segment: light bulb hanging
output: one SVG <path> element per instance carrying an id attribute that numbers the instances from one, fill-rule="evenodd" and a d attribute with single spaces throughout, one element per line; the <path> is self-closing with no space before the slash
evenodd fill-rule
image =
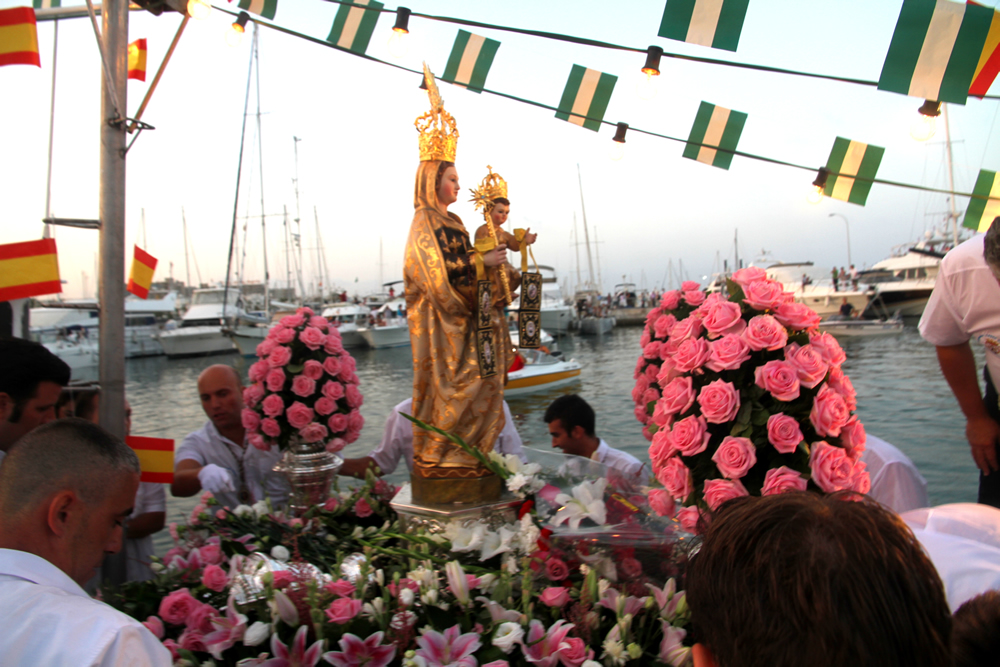
<path id="1" fill-rule="evenodd" d="M 822 201 L 830 172 L 826 167 L 820 167 L 816 178 L 813 182 L 807 195 L 807 201 L 811 204 L 817 204 Z"/>
<path id="2" fill-rule="evenodd" d="M 644 65 L 641 70 L 641 74 L 636 84 L 636 93 L 640 98 L 647 101 L 652 99 L 656 96 L 658 89 L 656 77 L 660 75 L 660 62 L 663 52 L 662 48 L 657 46 L 650 46 L 647 50 L 647 57 Z"/>
<path id="3" fill-rule="evenodd" d="M 620 121 L 617 125 L 615 134 L 612 140 L 613 141 L 609 156 L 612 160 L 617 161 L 621 160 L 624 156 L 626 139 L 625 138 L 629 125 Z"/>
<path id="4" fill-rule="evenodd" d="M 910 129 L 910 134 L 912 138 L 918 141 L 926 141 L 933 137 L 936 132 L 936 119 L 941 113 L 941 102 L 929 100 L 925 101 L 918 110 L 918 117 L 914 121 Z"/>
<path id="5" fill-rule="evenodd" d="M 406 55 L 408 48 L 408 41 L 407 36 L 409 33 L 408 22 L 411 12 L 410 8 L 400 7 L 396 11 L 396 21 L 392 29 L 392 34 L 388 41 L 388 49 L 391 55 L 396 58 L 401 58 Z"/>
<path id="6" fill-rule="evenodd" d="M 202 20 L 206 18 L 210 15 L 212 6 L 203 0 L 188 0 L 186 10 L 187 15 L 197 20 Z"/>
<path id="7" fill-rule="evenodd" d="M 239 46 L 245 33 L 246 26 L 250 18 L 248 12 L 241 11 L 236 20 L 231 25 L 229 30 L 226 35 L 227 44 L 233 47 Z"/>

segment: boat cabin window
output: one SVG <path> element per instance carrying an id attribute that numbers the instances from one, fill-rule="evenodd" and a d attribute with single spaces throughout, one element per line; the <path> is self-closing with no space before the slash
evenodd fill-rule
<path id="1" fill-rule="evenodd" d="M 182 328 L 201 326 L 221 326 L 223 321 L 219 318 L 207 318 L 205 319 L 187 320 L 183 320 L 180 326 Z"/>
<path id="2" fill-rule="evenodd" d="M 195 292 L 192 299 L 192 304 L 198 305 L 207 304 L 222 304 L 224 300 L 225 291 L 219 290 L 217 291 Z M 230 291 L 227 301 L 228 304 L 239 305 L 241 300 L 237 292 Z"/>

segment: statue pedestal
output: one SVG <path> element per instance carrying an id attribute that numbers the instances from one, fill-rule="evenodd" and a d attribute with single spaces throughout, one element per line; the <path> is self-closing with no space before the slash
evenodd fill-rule
<path id="1" fill-rule="evenodd" d="M 502 525 L 516 522 L 518 509 L 524 500 L 513 497 L 504 497 L 499 500 L 477 504 L 450 504 L 418 503 L 413 500 L 411 485 L 404 484 L 389 504 L 399 515 L 401 527 L 405 532 L 425 531 L 429 533 L 442 533 L 448 524 L 455 522 L 462 524 L 478 522 L 485 522 L 493 531 Z"/>
<path id="2" fill-rule="evenodd" d="M 504 490 L 503 479 L 492 473 L 476 477 L 426 477 L 416 467 L 411 475 L 412 497 L 414 501 L 424 505 L 480 505 L 499 500 Z"/>

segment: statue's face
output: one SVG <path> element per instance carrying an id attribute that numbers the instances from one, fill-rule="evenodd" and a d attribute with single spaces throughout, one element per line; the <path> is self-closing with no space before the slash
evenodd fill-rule
<path id="1" fill-rule="evenodd" d="M 457 170 L 452 166 L 448 166 L 441 178 L 440 185 L 438 189 L 437 196 L 439 203 L 446 207 L 457 200 L 460 188 Z"/>
<path id="2" fill-rule="evenodd" d="M 494 225 L 499 226 L 504 224 L 507 220 L 510 210 L 508 205 L 501 203 L 496 203 L 490 211 L 490 216 Z"/>

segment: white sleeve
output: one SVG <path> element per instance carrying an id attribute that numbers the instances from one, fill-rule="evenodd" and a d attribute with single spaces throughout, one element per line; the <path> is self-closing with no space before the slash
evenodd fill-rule
<path id="1" fill-rule="evenodd" d="M 141 482 L 138 489 L 133 516 L 137 516 L 141 514 L 153 512 L 166 512 L 166 500 L 165 485 L 159 483 Z"/>
<path id="2" fill-rule="evenodd" d="M 144 627 L 137 624 L 131 624 L 121 627 L 114 640 L 95 664 L 104 667 L 171 667 L 173 663 L 170 651 Z"/>
<path id="3" fill-rule="evenodd" d="M 195 461 L 200 465 L 204 466 L 207 462 L 204 452 L 204 448 L 202 440 L 200 436 L 200 430 L 189 434 L 184 438 L 181 444 L 175 451 L 175 467 L 177 462 L 190 459 Z"/>
<path id="4" fill-rule="evenodd" d="M 907 465 L 900 461 L 889 461 L 881 469 L 872 481 L 872 487 L 869 496 L 898 513 L 925 507 L 929 504 L 926 481 L 915 468 Z"/>
<path id="5" fill-rule="evenodd" d="M 383 474 L 390 474 L 395 471 L 403 455 L 408 452 L 409 457 L 408 468 L 412 468 L 412 424 L 408 421 L 399 416 L 398 412 L 394 409 L 386 420 L 382 441 L 368 456 L 374 460 Z M 405 445 L 409 441 L 409 448 Z"/>
<path id="6" fill-rule="evenodd" d="M 930 343 L 936 346 L 947 346 L 958 345 L 969 341 L 970 337 L 955 309 L 955 295 L 952 288 L 952 277 L 943 272 L 939 274 L 927 305 L 922 315 L 918 325 L 921 336 Z"/>
<path id="7" fill-rule="evenodd" d="M 527 458 L 523 451 L 523 443 L 514 423 L 514 421 L 506 401 L 504 401 L 503 406 L 505 421 L 505 425 L 498 437 L 495 449 L 500 454 L 511 454 L 515 455 L 523 462 L 527 462 Z"/>

